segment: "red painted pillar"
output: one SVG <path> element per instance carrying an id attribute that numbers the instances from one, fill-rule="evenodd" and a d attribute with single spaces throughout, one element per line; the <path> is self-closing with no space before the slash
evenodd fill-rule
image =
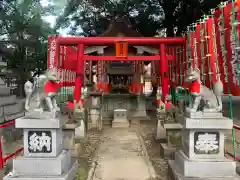
<path id="1" fill-rule="evenodd" d="M 77 61 L 78 61 L 77 66 L 76 77 L 74 93 L 74 101 L 75 99 L 78 103 L 80 100 L 81 94 L 81 90 L 83 82 L 84 75 L 83 77 L 84 69 L 84 46 L 83 44 L 79 44 L 78 46 L 78 50 Z"/>
<path id="2" fill-rule="evenodd" d="M 168 62 L 166 54 L 166 49 L 164 44 L 160 44 L 160 73 L 161 77 L 162 93 L 162 101 L 165 102 L 165 98 L 168 93 L 169 95 L 169 91 L 168 87 L 169 83 L 168 74 Z"/>

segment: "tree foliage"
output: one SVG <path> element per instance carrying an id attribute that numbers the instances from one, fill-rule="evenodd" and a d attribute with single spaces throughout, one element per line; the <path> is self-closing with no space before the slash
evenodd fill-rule
<path id="1" fill-rule="evenodd" d="M 165 29 L 168 36 L 180 35 L 186 31 L 186 27 L 200 18 L 204 13 L 208 13 L 210 9 L 215 7 L 222 1 L 218 0 L 121 0 L 117 1 L 105 0 L 84 0 L 78 1 L 74 0 L 70 0 L 65 9 L 63 15 L 58 18 L 57 27 L 66 27 L 70 28 L 70 32 L 75 35 L 96 36 L 105 31 L 109 23 L 116 15 L 125 16 L 130 20 L 133 26 L 144 36 L 154 36 L 159 30 Z"/>
<path id="2" fill-rule="evenodd" d="M 33 0 L 1 0 L 0 7 L 0 38 L 1 48 L 8 49 L 8 54 L 7 52 L 6 57 L 8 68 L 13 69 L 18 71 L 22 79 L 24 80 L 31 74 L 28 72 L 33 72 L 37 74 L 46 69 L 47 57 L 47 38 L 49 34 L 54 33 L 49 24 L 43 21 L 42 18 L 43 15 L 47 15 L 51 12 L 52 6 L 48 6 L 48 8 L 43 8 L 41 5 L 39 0 L 31 1 Z"/>

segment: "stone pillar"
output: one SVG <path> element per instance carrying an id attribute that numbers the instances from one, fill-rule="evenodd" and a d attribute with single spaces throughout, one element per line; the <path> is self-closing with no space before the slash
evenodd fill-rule
<path id="1" fill-rule="evenodd" d="M 157 109 L 157 130 L 155 138 L 158 140 L 165 141 L 166 139 L 166 131 L 163 126 L 164 125 L 165 117 L 165 111 L 158 108 Z"/>
<path id="2" fill-rule="evenodd" d="M 236 162 L 235 162 L 224 157 L 224 134 L 226 130 L 231 130 L 233 125 L 233 121 L 229 119 L 222 116 L 222 113 L 212 112 L 186 112 L 184 117 L 180 118 L 180 121 L 183 126 L 182 141 L 182 145 L 183 149 L 175 153 L 175 160 L 169 160 L 169 175 L 168 179 L 171 180 L 182 179 L 180 180 L 189 179 L 209 180 L 216 179 L 231 179 L 233 180 L 240 179 L 236 172 Z"/>
<path id="3" fill-rule="evenodd" d="M 149 119 L 146 112 L 146 101 L 144 97 L 145 96 L 137 96 L 137 106 L 136 113 L 133 114 L 132 118 L 137 118 L 141 120 L 142 118 L 142 120 L 146 120 L 147 118 Z"/>
<path id="4" fill-rule="evenodd" d="M 127 110 L 125 109 L 118 109 L 114 110 L 114 118 L 112 122 L 112 127 L 129 127 L 129 121 L 127 119 Z"/>
<path id="5" fill-rule="evenodd" d="M 101 130 L 102 128 L 101 115 L 100 110 L 101 112 L 101 105 L 100 105 L 101 103 L 100 98 L 102 97 L 96 96 L 91 96 L 92 105 L 91 106 L 89 114 L 91 124 L 90 122 L 90 124 L 91 128 L 90 126 L 89 129 L 94 128 L 98 130 Z"/>
<path id="6" fill-rule="evenodd" d="M 71 150 L 63 150 L 63 136 L 62 127 L 65 125 L 66 121 L 65 119 L 57 118 L 51 118 L 51 113 L 45 112 L 41 114 L 36 112 L 30 113 L 26 116 L 22 118 L 16 119 L 16 128 L 22 128 L 24 131 L 24 155 L 16 158 L 13 161 L 13 172 L 10 173 L 3 178 L 5 180 L 13 180 L 34 179 L 38 180 L 43 179 L 73 180 L 75 178 L 78 165 L 77 161 L 72 162 L 71 157 Z"/>
<path id="7" fill-rule="evenodd" d="M 181 142 L 181 134 L 182 126 L 176 119 L 176 108 L 174 105 L 170 105 L 173 107 L 169 110 L 166 110 L 166 114 L 165 119 L 163 126 L 166 132 L 166 138 L 167 142 L 165 143 L 161 143 L 160 146 L 160 152 L 163 157 L 165 157 L 172 158 L 174 153 L 179 146 L 180 148 Z"/>

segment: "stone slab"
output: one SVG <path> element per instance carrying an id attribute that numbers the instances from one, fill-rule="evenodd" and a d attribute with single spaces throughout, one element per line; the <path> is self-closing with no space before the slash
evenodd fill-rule
<path id="1" fill-rule="evenodd" d="M 66 151 L 64 150 L 58 157 L 54 158 L 38 158 L 26 157 L 20 156 L 14 159 L 13 160 L 13 174 L 17 176 L 24 176 L 22 175 L 31 176 L 39 176 L 43 175 L 43 174 L 47 176 L 62 175 L 63 173 L 67 173 L 70 169 L 72 164 L 71 161 L 71 151 Z"/>
<path id="2" fill-rule="evenodd" d="M 122 120 L 124 121 L 114 121 L 116 120 L 112 121 L 112 128 L 128 128 L 130 126 L 129 122 L 125 120 L 126 121 Z"/>
<path id="3" fill-rule="evenodd" d="M 60 128 L 66 124 L 67 123 L 66 119 L 62 118 L 52 118 L 47 116 L 43 116 L 40 118 L 34 118 L 34 116 L 26 116 L 18 119 L 16 119 L 16 122 L 15 127 L 18 128 L 42 128 L 49 129 Z"/>
<path id="4" fill-rule="evenodd" d="M 216 159 L 211 161 L 201 160 L 190 160 L 182 151 L 178 151 L 175 155 L 175 162 L 177 166 L 179 166 L 179 173 L 186 177 L 232 177 L 236 176 L 236 162 L 233 161 L 226 158 L 221 160 Z"/>
<path id="5" fill-rule="evenodd" d="M 165 123 L 163 127 L 167 130 L 169 129 L 170 130 L 178 130 L 179 129 L 180 130 L 184 127 L 179 123 Z"/>
<path id="6" fill-rule="evenodd" d="M 16 96 L 14 95 L 10 95 L 12 96 L 4 96 L 0 97 L 0 106 L 12 104 L 16 102 Z"/>
<path id="7" fill-rule="evenodd" d="M 44 158 L 52 157 L 56 157 L 62 152 L 63 148 L 63 134 L 62 129 L 24 129 L 24 156 L 27 157 L 46 157 Z M 45 137 L 47 136 L 48 137 L 50 136 L 51 141 L 49 150 L 45 150 L 47 149 L 45 145 L 41 150 L 38 149 L 38 145 L 40 148 L 40 142 L 39 138 L 42 137 L 43 137 L 43 133 L 46 134 Z M 43 138 L 43 143 L 45 143 L 44 145 L 46 144 L 44 139 Z M 36 147 L 36 149 L 34 150 L 32 149 Z M 33 138 L 33 140 L 30 139 Z M 32 142 L 32 144 L 29 143 Z M 34 136 L 35 134 L 35 138 Z"/>
<path id="8" fill-rule="evenodd" d="M 175 151 L 176 151 L 176 147 L 169 146 L 165 143 L 160 143 L 160 155 L 165 158 L 169 158 L 173 159 Z"/>
<path id="9" fill-rule="evenodd" d="M 68 172 L 58 176 L 44 176 L 46 175 L 38 176 L 21 176 L 13 175 L 11 172 L 2 179 L 5 180 L 73 180 L 75 179 L 78 167 L 79 166 L 77 161 L 76 160 L 74 164 L 73 164 L 71 168 Z"/>
<path id="10" fill-rule="evenodd" d="M 195 119 L 187 118 L 181 119 L 180 123 L 183 125 L 183 128 L 188 129 L 218 129 L 228 130 L 232 129 L 233 125 L 233 121 L 231 119 L 227 118 L 223 117 L 225 118 L 217 119 Z"/>
<path id="11" fill-rule="evenodd" d="M 223 114 L 220 112 L 204 112 L 200 111 L 194 112 L 185 111 L 184 115 L 189 118 L 193 118 L 200 119 L 204 118 L 205 120 L 205 118 L 209 119 L 213 118 L 214 119 L 223 118 Z"/>
<path id="12" fill-rule="evenodd" d="M 179 166 L 177 165 L 176 164 L 174 160 L 169 160 L 168 163 L 168 180 L 240 180 L 240 178 L 237 174 L 233 177 L 215 177 L 211 178 L 197 177 L 185 177 L 181 174 L 179 170 Z"/>
<path id="13" fill-rule="evenodd" d="M 5 96 L 10 95 L 10 88 L 4 85 L 0 85 L 0 94 L 1 96 Z"/>

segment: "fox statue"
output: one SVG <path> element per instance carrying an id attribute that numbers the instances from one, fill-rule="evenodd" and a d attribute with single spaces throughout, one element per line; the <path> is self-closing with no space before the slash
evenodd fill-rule
<path id="1" fill-rule="evenodd" d="M 60 86 L 59 81 L 56 75 L 56 73 L 48 71 L 44 74 L 46 77 L 46 81 L 42 90 L 42 92 L 38 92 L 37 88 L 36 87 L 36 82 L 34 82 L 34 85 L 29 81 L 26 82 L 25 85 L 26 100 L 25 105 L 25 109 L 29 112 L 32 108 L 36 110 L 37 109 L 39 109 L 41 111 L 43 111 L 43 102 L 45 101 L 46 104 L 49 111 L 55 114 L 56 111 L 59 111 L 59 107 L 57 105 L 56 100 L 58 93 L 59 92 L 57 92 L 61 85 Z M 34 106 L 32 103 L 34 99 L 39 99 L 37 100 Z"/>
<path id="2" fill-rule="evenodd" d="M 200 77 L 200 70 L 197 68 L 191 68 L 187 71 L 186 76 L 186 81 L 190 83 L 190 87 L 189 89 L 191 96 L 191 101 L 188 109 L 192 112 L 194 112 L 198 111 L 200 104 L 201 101 L 203 101 L 203 112 L 204 110 L 211 111 L 218 111 L 218 112 L 222 111 L 222 100 L 223 88 L 223 84 L 221 80 L 220 81 L 220 76 L 217 76 L 217 80 L 213 85 L 213 91 L 206 87 L 207 86 L 202 85 Z"/>

